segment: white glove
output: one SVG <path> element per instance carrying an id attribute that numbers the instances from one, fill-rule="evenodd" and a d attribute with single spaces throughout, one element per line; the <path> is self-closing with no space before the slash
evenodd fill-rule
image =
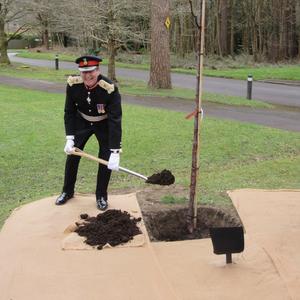
<path id="1" fill-rule="evenodd" d="M 64 148 L 64 152 L 68 155 L 72 154 L 69 152 L 72 152 L 74 149 L 74 136 L 66 136 L 66 144 Z"/>
<path id="2" fill-rule="evenodd" d="M 119 170 L 120 156 L 120 154 L 118 153 L 111 153 L 108 163 L 108 169 L 112 170 L 117 171 Z"/>

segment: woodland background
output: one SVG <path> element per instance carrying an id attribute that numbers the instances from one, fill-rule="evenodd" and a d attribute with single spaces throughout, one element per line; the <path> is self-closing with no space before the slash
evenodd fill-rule
<path id="1" fill-rule="evenodd" d="M 54 0 L 50 1 L 42 0 L 0 0 L 0 45 L 2 52 L 8 39 L 15 38 L 23 34 L 40 38 L 44 47 L 49 48 L 56 44 L 66 47 L 74 46 L 79 48 L 92 49 L 105 49 L 112 55 L 116 55 L 118 50 L 141 52 L 145 53 L 150 50 L 151 33 L 150 28 L 151 14 L 157 14 L 161 11 L 170 17 L 171 22 L 169 39 L 170 51 L 183 58 L 190 53 L 195 52 L 197 30 L 191 13 L 189 1 L 181 0 L 94 0 L 78 1 Z M 253 56 L 254 61 L 262 61 L 275 62 L 300 58 L 300 0 L 207 0 L 206 20 L 205 49 L 206 55 L 233 56 L 245 53 Z M 192 1 L 195 12 L 198 12 L 199 1 Z"/>

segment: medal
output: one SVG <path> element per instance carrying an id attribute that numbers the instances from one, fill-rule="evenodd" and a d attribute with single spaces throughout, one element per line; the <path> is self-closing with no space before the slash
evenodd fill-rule
<path id="1" fill-rule="evenodd" d="M 90 92 L 88 92 L 88 95 L 86 101 L 87 99 L 87 101 L 89 105 L 91 101 L 90 96 Z"/>
<path id="2" fill-rule="evenodd" d="M 97 104 L 97 110 L 99 114 L 101 113 L 105 113 L 104 104 Z"/>

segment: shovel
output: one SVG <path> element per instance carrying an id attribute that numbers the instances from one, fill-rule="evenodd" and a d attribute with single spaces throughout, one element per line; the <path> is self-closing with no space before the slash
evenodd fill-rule
<path id="1" fill-rule="evenodd" d="M 159 173 L 154 174 L 148 177 L 138 173 L 122 167 L 119 167 L 119 170 L 145 180 L 147 182 L 146 183 L 162 185 L 170 185 L 174 183 L 175 182 L 175 178 L 173 174 L 168 170 L 166 170 L 166 169 Z M 71 154 L 74 155 L 89 158 L 87 159 L 93 160 L 99 163 L 107 166 L 108 162 L 104 160 L 86 153 L 79 149 L 75 147 Z"/>
<path id="2" fill-rule="evenodd" d="M 78 148 L 74 148 L 75 150 L 70 153 L 73 155 L 89 158 L 87 159 L 93 160 L 99 163 L 107 166 L 108 164 L 108 162 L 107 161 L 97 157 L 91 155 L 86 153 Z M 149 178 L 143 175 L 125 168 L 119 166 L 119 170 L 124 172 L 135 176 L 145 180 L 147 181 L 148 179 Z"/>

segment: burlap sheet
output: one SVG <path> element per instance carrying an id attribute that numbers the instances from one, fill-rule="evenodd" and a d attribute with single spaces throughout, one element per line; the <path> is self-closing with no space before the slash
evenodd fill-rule
<path id="1" fill-rule="evenodd" d="M 261 190 L 237 190 L 229 193 L 245 227 L 245 249 L 243 253 L 233 255 L 233 264 L 226 264 L 224 255 L 215 256 L 210 239 L 187 241 L 149 243 L 148 236 L 142 223 L 143 244 L 134 246 L 97 251 L 62 250 L 67 237 L 71 234 L 69 226 L 78 219 L 79 214 L 84 212 L 92 215 L 97 213 L 94 197 L 81 195 L 61 207 L 53 205 L 55 197 L 46 198 L 26 205 L 16 210 L 6 222 L 0 234 L 0 300 L 71 299 L 177 299 L 193 300 L 212 299 L 220 300 L 249 299 L 277 300 L 290 299 L 300 299 L 300 231 L 300 190 L 267 191 Z M 138 216 L 140 211 L 134 194 L 111 197 L 111 207 L 123 209 Z M 76 241 L 77 245 L 85 245 Z"/>
<path id="2" fill-rule="evenodd" d="M 80 300 L 84 299 L 93 300 L 106 299 L 127 300 L 154 299 L 177 299 L 168 284 L 152 250 L 143 223 L 141 227 L 143 231 L 142 241 L 135 241 L 128 247 L 88 251 L 62 250 L 62 247 L 73 248 L 85 248 L 85 244 L 76 240 L 75 245 L 66 244 L 66 237 L 70 234 L 66 229 L 78 219 L 81 213 L 87 213 L 92 216 L 99 212 L 96 208 L 94 195 L 76 195 L 76 197 L 63 206 L 54 206 L 55 196 L 30 203 L 15 210 L 7 220 L 0 233 L 0 300 L 7 300 Z M 110 208 L 123 209 L 136 216 L 141 215 L 136 199 L 135 194 L 110 196 Z"/>

